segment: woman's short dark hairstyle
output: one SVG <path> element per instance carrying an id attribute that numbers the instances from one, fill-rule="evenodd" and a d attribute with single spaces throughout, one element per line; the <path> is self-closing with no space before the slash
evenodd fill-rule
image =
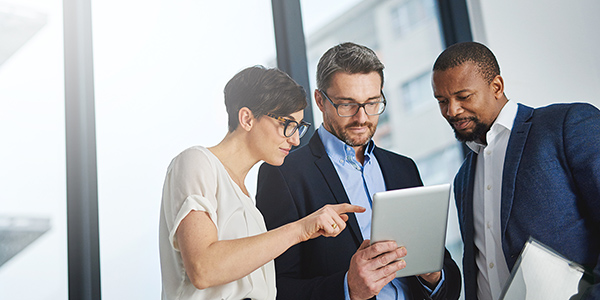
<path id="1" fill-rule="evenodd" d="M 336 72 L 340 71 L 352 74 L 359 74 L 357 73 L 367 74 L 374 71 L 379 73 L 381 80 L 381 86 L 383 86 L 384 79 L 383 72 L 384 66 L 378 58 L 373 50 L 367 47 L 350 42 L 346 42 L 335 46 L 326 51 L 320 59 L 317 66 L 317 88 L 325 91 L 329 88 L 333 76 Z"/>
<path id="2" fill-rule="evenodd" d="M 433 71 L 444 71 L 461 65 L 467 62 L 471 62 L 475 64 L 479 72 L 488 83 L 491 83 L 494 78 L 498 75 L 500 75 L 500 69 L 497 61 L 491 50 L 481 43 L 473 42 L 462 42 L 450 46 L 439 55 L 433 66 Z"/>
<path id="3" fill-rule="evenodd" d="M 278 69 L 268 69 L 262 66 L 254 66 L 245 69 L 236 74 L 226 85 L 224 89 L 224 95 L 226 108 L 228 115 L 228 122 L 229 132 L 233 132 L 237 127 L 239 123 L 238 118 L 238 112 L 243 107 L 249 108 L 257 119 L 269 113 L 279 116 L 287 116 L 298 111 L 302 110 L 307 107 L 306 93 L 302 86 L 298 85 L 291 77 L 284 72 Z"/>

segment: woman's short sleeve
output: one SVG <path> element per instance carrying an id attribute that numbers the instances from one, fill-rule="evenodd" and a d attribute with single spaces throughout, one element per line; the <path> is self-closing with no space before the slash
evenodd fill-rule
<path id="1" fill-rule="evenodd" d="M 168 169 L 163 189 L 163 197 L 162 202 L 165 220 L 169 233 L 169 240 L 174 249 L 179 250 L 176 235 L 177 228 L 183 219 L 192 211 L 202 211 L 207 212 L 218 230 L 217 223 L 217 202 L 216 198 L 217 188 L 217 175 L 216 166 L 207 153 L 197 148 L 189 148 L 173 159 Z"/>

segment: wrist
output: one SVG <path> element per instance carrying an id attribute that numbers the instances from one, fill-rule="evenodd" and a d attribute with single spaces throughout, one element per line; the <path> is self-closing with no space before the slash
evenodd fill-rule
<path id="1" fill-rule="evenodd" d="M 293 222 L 287 224 L 281 227 L 284 227 L 288 237 L 290 238 L 291 246 L 295 245 L 302 242 L 306 240 L 305 235 L 302 224 L 301 225 L 300 220 Z"/>

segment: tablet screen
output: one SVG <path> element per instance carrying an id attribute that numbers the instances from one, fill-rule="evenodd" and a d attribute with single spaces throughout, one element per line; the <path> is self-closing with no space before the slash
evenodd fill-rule
<path id="1" fill-rule="evenodd" d="M 442 270 L 445 251 L 445 242 L 450 194 L 450 184 L 439 185 L 418 187 L 376 193 L 373 198 L 373 206 L 371 230 L 371 243 L 387 240 L 395 240 L 399 246 L 404 246 L 408 252 L 404 259 L 407 267 L 397 272 L 396 277 L 402 277 L 423 274 Z"/>

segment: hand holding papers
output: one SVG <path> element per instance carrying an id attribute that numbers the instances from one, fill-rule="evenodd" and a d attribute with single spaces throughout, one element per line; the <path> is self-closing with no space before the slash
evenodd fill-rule
<path id="1" fill-rule="evenodd" d="M 591 285 L 590 280 L 592 275 L 586 272 L 583 267 L 563 257 L 558 253 L 531 237 L 524 247 L 514 267 L 510 277 L 503 290 L 500 299 L 513 299 L 534 300 L 559 299 L 572 300 L 581 299 L 585 294 L 586 289 Z"/>

